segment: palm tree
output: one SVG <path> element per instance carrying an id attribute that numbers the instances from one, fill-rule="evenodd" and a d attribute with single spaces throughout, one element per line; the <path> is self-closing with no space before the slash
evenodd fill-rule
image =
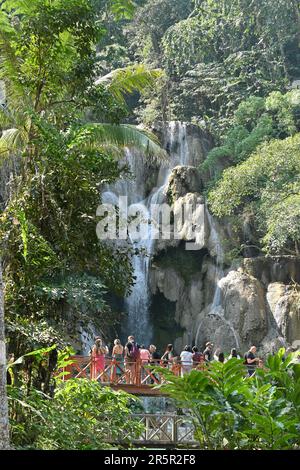
<path id="1" fill-rule="evenodd" d="M 128 124 L 118 124 L 91 122 L 82 125 L 78 132 L 85 133 L 86 138 L 83 145 L 87 145 L 88 142 L 93 142 L 98 148 L 103 150 L 108 149 L 117 155 L 121 155 L 120 149 L 127 147 L 133 147 L 137 148 L 147 155 L 153 156 L 159 159 L 165 159 L 166 153 L 161 147 L 158 139 L 153 133 L 144 128 Z M 119 104 L 125 105 L 124 95 L 136 91 L 140 92 L 147 87 L 152 86 L 157 78 L 161 75 L 159 70 L 147 70 L 145 66 L 140 64 L 138 65 L 116 70 L 96 81 L 96 85 L 103 85 Z M 2 132 L 0 139 L 0 159 L 16 153 L 31 145 L 32 122 L 23 109 L 19 112 L 12 112 L 7 106 L 0 103 L 0 125 L 7 127 Z M 86 134 L 87 130 L 89 135 Z"/>
<path id="2" fill-rule="evenodd" d="M 6 350 L 5 341 L 4 318 L 4 298 L 2 278 L 2 273 L 1 258 L 0 260 L 0 450 L 9 449 L 9 436 L 8 413 L 8 407 L 6 391 Z"/>
<path id="3" fill-rule="evenodd" d="M 97 36 L 97 21 L 93 21 L 92 7 L 88 0 L 61 2 L 47 2 L 48 9 L 52 8 L 53 14 L 49 30 L 43 20 L 44 12 L 47 21 L 47 11 L 41 10 L 36 14 L 38 9 L 43 7 L 42 2 L 34 0 L 6 0 L 0 3 L 0 127 L 2 131 L 0 139 L 0 159 L 14 157 L 23 152 L 23 182 L 26 181 L 26 165 L 29 160 L 34 171 L 34 158 L 38 151 L 38 146 L 35 141 L 38 136 L 38 130 L 33 117 L 49 119 L 55 124 L 57 115 L 55 106 L 68 106 L 71 102 L 75 108 L 79 104 L 75 102 L 77 94 L 76 86 L 70 86 L 67 77 L 72 77 L 76 69 L 72 62 L 83 67 L 92 59 L 93 46 L 89 46 Z M 76 129 L 77 135 L 83 134 L 82 147 L 94 146 L 114 152 L 117 156 L 121 156 L 120 147 L 137 147 L 147 154 L 161 157 L 165 156 L 156 137 L 144 129 L 125 124 L 106 123 L 84 123 Z M 146 87 L 153 85 L 160 72 L 156 70 L 150 71 L 140 65 L 113 72 L 91 83 L 90 77 L 81 77 L 79 72 L 79 87 L 86 82 L 92 87 L 106 90 L 116 106 L 121 104 L 124 108 L 124 95 L 136 91 L 140 92 Z M 0 270 L 0 448 L 8 448 L 8 414 L 7 409 L 4 329 L 4 303 L 2 275 Z M 61 25 L 64 20 L 67 26 L 63 29 Z M 34 20 L 40 29 L 34 27 Z M 51 27 L 56 28 L 52 35 Z M 118 3 L 114 0 L 111 5 Z M 25 24 L 24 35 L 22 28 Z"/>

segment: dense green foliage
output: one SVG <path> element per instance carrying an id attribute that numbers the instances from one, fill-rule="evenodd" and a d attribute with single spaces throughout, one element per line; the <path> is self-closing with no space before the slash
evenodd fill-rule
<path id="1" fill-rule="evenodd" d="M 209 169 L 211 177 L 216 176 L 225 167 L 240 163 L 250 156 L 262 142 L 268 141 L 273 138 L 282 139 L 294 134 L 300 130 L 300 90 L 293 90 L 285 94 L 278 92 L 273 92 L 265 98 L 252 96 L 240 104 L 234 114 L 232 122 L 232 126 L 222 137 L 221 145 L 211 150 L 202 166 L 204 170 Z"/>
<path id="2" fill-rule="evenodd" d="M 299 4 L 294 0 L 280 0 L 276 3 L 272 0 L 205 0 L 201 1 L 171 0 L 152 0 L 143 2 L 129 28 L 129 36 L 131 48 L 138 57 L 151 64 L 163 66 L 167 74 L 166 78 L 161 85 L 161 92 L 157 94 L 150 93 L 147 100 L 148 108 L 141 111 L 144 119 L 149 119 L 165 117 L 209 123 L 215 133 L 227 127 L 234 111 L 242 100 L 252 95 L 265 96 L 274 90 L 283 90 L 293 78 L 299 78 L 299 49 L 300 23 Z"/>
<path id="3" fill-rule="evenodd" d="M 33 351 L 8 364 L 8 370 L 12 379 L 8 389 L 11 441 L 14 447 L 18 449 L 74 449 L 78 450 L 91 449 L 102 449 L 109 446 L 109 441 L 130 443 L 132 439 L 137 438 L 142 430 L 142 425 L 137 422 L 133 423 L 131 417 L 132 407 L 138 405 L 138 400 L 124 392 L 116 392 L 108 387 L 103 387 L 96 381 L 84 378 L 76 379 L 71 378 L 65 368 L 73 362 L 70 356 L 74 353 L 71 348 L 60 349 L 55 345 Z"/>
<path id="4" fill-rule="evenodd" d="M 259 449 L 272 450 L 299 448 L 300 408 L 300 364 L 295 363 L 291 355 L 284 359 L 284 350 L 280 350 L 276 355 L 268 357 L 265 368 L 256 370 L 255 376 L 245 378 L 245 367 L 240 360 L 234 358 L 224 363 L 216 362 L 210 363 L 208 369 L 203 371 L 193 370 L 182 378 L 174 376 L 170 371 L 161 370 L 168 382 L 161 387 L 176 400 L 178 405 L 183 408 L 188 408 L 193 419 L 194 426 L 201 448 L 212 449 Z"/>
<path id="5" fill-rule="evenodd" d="M 300 136 L 298 132 L 295 136 L 282 140 L 273 140 L 260 146 L 254 154 L 249 157 L 246 161 L 235 167 L 225 170 L 221 179 L 209 195 L 209 200 L 213 213 L 219 216 L 235 214 L 251 213 L 254 218 L 254 223 L 262 239 L 262 246 L 270 253 L 299 253 L 298 242 L 300 238 L 300 208 L 299 204 L 300 192 L 299 180 L 300 170 Z"/>
<path id="6" fill-rule="evenodd" d="M 53 399 L 41 392 L 33 389 L 28 396 L 24 389 L 10 386 L 8 390 L 10 409 L 11 440 L 16 449 L 71 450 L 93 450 L 102 449 L 109 446 L 107 440 L 117 441 L 120 436 L 125 437 L 128 443 L 133 439 L 138 437 L 142 429 L 141 424 L 132 422 L 130 407 L 133 398 L 123 392 L 114 392 L 109 387 L 101 388 L 97 382 L 84 379 L 71 379 L 60 383 Z"/>

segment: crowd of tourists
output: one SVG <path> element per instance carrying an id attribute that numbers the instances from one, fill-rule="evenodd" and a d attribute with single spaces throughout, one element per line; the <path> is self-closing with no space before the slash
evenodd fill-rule
<path id="1" fill-rule="evenodd" d="M 144 378 L 147 370 L 152 370 L 144 366 L 162 366 L 167 367 L 174 372 L 183 376 L 188 373 L 194 368 L 203 368 L 204 365 L 213 361 L 217 361 L 223 363 L 233 358 L 242 359 L 235 348 L 231 349 L 230 353 L 226 358 L 223 351 L 218 347 L 214 350 L 214 344 L 210 341 L 206 343 L 205 348 L 202 352 L 195 346 L 186 345 L 180 355 L 176 354 L 172 344 L 168 344 L 163 354 L 158 353 L 156 346 L 152 344 L 147 347 L 143 344 L 138 344 L 135 340 L 134 336 L 130 335 L 127 342 L 124 347 L 119 339 L 115 339 L 111 353 L 112 364 L 110 380 L 116 381 L 120 377 L 124 375 L 127 383 L 132 384 L 137 383 L 137 374 L 140 374 L 139 380 Z M 90 352 L 93 359 L 92 364 L 92 376 L 101 380 L 106 381 L 105 373 L 106 359 L 110 352 L 107 346 L 105 346 L 101 338 L 97 337 L 95 343 Z M 263 360 L 256 356 L 256 348 L 253 344 L 243 357 L 248 376 L 254 375 L 256 367 L 264 368 Z M 155 371 L 148 376 L 148 383 L 154 383 L 156 378 Z"/>

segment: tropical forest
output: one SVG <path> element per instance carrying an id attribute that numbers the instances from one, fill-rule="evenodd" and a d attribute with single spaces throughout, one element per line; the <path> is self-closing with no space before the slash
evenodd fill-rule
<path id="1" fill-rule="evenodd" d="M 169 460 L 167 450 L 188 451 L 185 463 L 199 463 L 206 451 L 300 451 L 300 0 L 0 0 L 0 450 L 9 451 L 113 451 L 115 456 L 124 451 L 130 460 L 137 450 L 162 449 L 166 463 L 181 463 Z"/>

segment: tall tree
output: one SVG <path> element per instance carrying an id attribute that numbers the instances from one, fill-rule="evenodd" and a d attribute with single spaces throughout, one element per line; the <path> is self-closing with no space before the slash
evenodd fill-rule
<path id="1" fill-rule="evenodd" d="M 147 131 L 122 123 L 127 111 L 124 96 L 153 84 L 158 73 L 138 66 L 116 71 L 99 79 L 102 70 L 99 66 L 96 46 L 106 33 L 106 26 L 100 7 L 109 5 L 114 16 L 122 18 L 132 11 L 132 0 L 101 1 L 97 10 L 94 0 L 6 0 L 0 3 L 0 83 L 4 88 L 6 99 L 0 109 L 0 125 L 2 132 L 0 139 L 0 157 L 17 157 L 20 171 L 15 183 L 13 194 L 1 220 L 1 232 L 4 236 L 3 274 L 6 284 L 6 321 L 11 320 L 13 331 L 27 340 L 33 336 L 24 334 L 24 328 L 35 326 L 40 335 L 42 322 L 46 319 L 57 324 L 63 315 L 60 307 L 68 296 L 65 291 L 80 291 L 79 302 L 87 299 L 87 290 L 100 293 L 99 285 L 120 290 L 129 288 L 132 282 L 130 262 L 126 254 L 119 252 L 111 256 L 112 248 L 102 246 L 96 236 L 96 209 L 99 202 L 99 185 L 114 181 L 124 170 L 124 165 L 119 165 L 118 160 L 124 146 L 137 146 L 149 154 L 161 154 L 161 149 Z M 51 285 L 42 285 L 43 301 L 37 289 L 46 276 Z M 63 282 L 59 287 L 60 298 L 55 297 L 58 291 L 55 282 L 59 275 Z M 48 342 L 49 323 L 43 329 Z M 94 302 L 100 312 L 103 304 Z"/>

